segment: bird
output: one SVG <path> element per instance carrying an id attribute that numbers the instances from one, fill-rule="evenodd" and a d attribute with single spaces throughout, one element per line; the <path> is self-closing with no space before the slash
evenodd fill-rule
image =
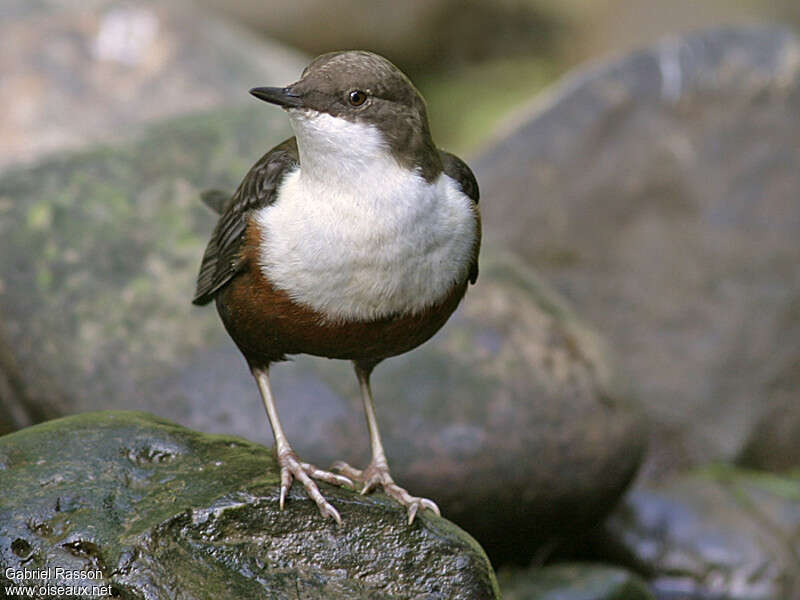
<path id="1" fill-rule="evenodd" d="M 371 374 L 380 361 L 412 350 L 433 336 L 446 322 L 477 278 L 481 233 L 478 184 L 470 168 L 459 157 L 436 147 L 431 136 L 425 101 L 408 77 L 386 58 L 364 50 L 325 53 L 311 61 L 296 82 L 284 87 L 254 87 L 249 94 L 285 110 L 294 135 L 271 149 L 255 163 L 232 195 L 213 190 L 202 197 L 220 215 L 202 258 L 193 304 L 204 305 L 214 301 L 223 325 L 243 355 L 256 382 L 272 429 L 280 475 L 280 510 L 294 481 L 300 481 L 322 515 L 342 524 L 340 513 L 322 494 L 316 481 L 353 488 L 358 481 L 365 495 L 379 488 L 406 508 L 409 525 L 421 509 L 442 514 L 433 500 L 413 496 L 393 480 L 379 431 L 370 382 Z M 351 361 L 358 381 L 370 438 L 371 460 L 363 470 L 337 460 L 328 471 L 302 461 L 289 442 L 280 421 L 270 381 L 270 367 L 297 353 Z"/>

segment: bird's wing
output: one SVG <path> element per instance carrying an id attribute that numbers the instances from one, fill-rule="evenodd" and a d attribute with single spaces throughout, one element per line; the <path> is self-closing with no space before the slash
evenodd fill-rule
<path id="1" fill-rule="evenodd" d="M 439 150 L 443 166 L 443 170 L 445 174 L 457 182 L 462 192 L 470 198 L 474 204 L 474 211 L 477 223 L 477 235 L 470 267 L 469 276 L 469 281 L 474 284 L 478 276 L 478 256 L 480 248 L 481 238 L 481 225 L 480 214 L 478 209 L 479 195 L 479 189 L 477 181 L 470 168 L 461 159 L 454 155 L 443 150 Z"/>
<path id="2" fill-rule="evenodd" d="M 197 281 L 197 285 L 193 303 L 199 305 L 207 304 L 245 265 L 241 252 L 241 248 L 250 214 L 255 210 L 269 205 L 275 201 L 278 188 L 283 178 L 299 161 L 295 138 L 290 138 L 269 151 L 254 165 L 245 177 L 234 194 L 222 207 L 220 218 L 216 225 L 203 257 Z M 214 198 L 213 204 L 218 204 L 218 198 Z"/>

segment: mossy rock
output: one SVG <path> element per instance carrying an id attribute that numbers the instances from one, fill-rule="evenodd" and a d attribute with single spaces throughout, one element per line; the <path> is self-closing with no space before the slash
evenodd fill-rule
<path id="1" fill-rule="evenodd" d="M 143 136 L 113 148 L 103 147 L 47 160 L 37 166 L 9 171 L 0 178 L 0 313 L 5 344 L 17 363 L 23 396 L 47 409 L 31 412 L 52 416 L 102 408 L 149 408 L 147 383 L 168 375 L 198 348 L 227 338 L 212 311 L 195 310 L 190 304 L 200 257 L 213 225 L 213 214 L 199 202 L 199 192 L 210 185 L 233 187 L 265 148 L 291 135 L 284 114 L 259 107 L 230 109 L 172 120 L 150 128 Z"/>
<path id="2" fill-rule="evenodd" d="M 499 597 L 492 569 L 483 551 L 471 537 L 447 520 L 424 513 L 409 527 L 404 508 L 380 494 L 364 497 L 353 491 L 323 486 L 324 493 L 343 515 L 343 526 L 321 516 L 315 504 L 295 485 L 282 512 L 278 509 L 279 474 L 269 450 L 240 438 L 199 433 L 141 412 L 108 411 L 82 414 L 46 422 L 0 438 L 0 574 L 8 569 L 73 570 L 102 575 L 98 580 L 85 576 L 80 582 L 111 586 L 118 597 L 134 599 L 188 598 L 353 598 L 388 599 L 412 597 L 466 599 Z M 37 585 L 71 585 L 77 582 L 53 576 Z"/>

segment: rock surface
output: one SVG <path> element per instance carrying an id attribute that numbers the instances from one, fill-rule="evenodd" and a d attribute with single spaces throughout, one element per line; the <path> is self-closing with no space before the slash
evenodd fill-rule
<path id="1" fill-rule="evenodd" d="M 6 333 L 29 398 L 47 392 L 62 414 L 106 408 L 147 410 L 202 431 L 233 433 L 270 444 L 270 432 L 254 382 L 212 308 L 200 309 L 189 304 L 203 248 L 212 228 L 212 215 L 196 198 L 203 187 L 232 189 L 261 152 L 286 134 L 283 114 L 264 108 L 259 112 L 235 109 L 193 116 L 159 125 L 136 142 L 47 161 L 0 178 L 0 272 L 0 309 L 6 316 Z M 379 365 L 373 380 L 378 414 L 394 476 L 414 493 L 434 497 L 448 516 L 476 536 L 496 560 L 525 561 L 540 547 L 577 532 L 609 511 L 637 469 L 644 446 L 643 424 L 616 380 L 608 348 L 519 261 L 488 248 L 482 256 L 481 276 L 456 316 L 435 339 L 419 350 Z M 276 397 L 289 438 L 303 457 L 327 465 L 340 458 L 359 466 L 367 462 L 368 437 L 357 398 L 356 382 L 348 363 L 303 359 L 274 368 Z"/>
<path id="2" fill-rule="evenodd" d="M 0 8 L 0 37 L 3 41 L 0 70 L 3 74 L 0 98 L 4 110 L 0 113 L 0 168 L 13 163 L 28 162 L 44 154 L 120 139 L 141 131 L 142 125 L 171 116 L 227 105 L 242 105 L 250 101 L 246 91 L 255 85 L 276 85 L 293 81 L 307 62 L 300 54 L 279 45 L 256 39 L 252 34 L 210 16 L 201 8 L 177 3 L 138 2 L 134 4 L 112 0 L 95 0 L 83 4 L 46 1 L 6 0 Z"/>
<path id="3" fill-rule="evenodd" d="M 796 197 L 800 184 L 800 119 L 800 41 L 785 28 L 755 27 L 711 31 L 667 40 L 616 61 L 579 71 L 510 125 L 509 131 L 474 164 L 485 200 L 482 204 L 487 240 L 504 240 L 571 301 L 582 316 L 598 327 L 618 353 L 636 392 L 658 424 L 654 471 L 736 454 L 782 375 L 796 370 L 800 353 L 800 207 Z M 800 387 L 794 385 L 791 398 L 800 403 Z"/>
<path id="4" fill-rule="evenodd" d="M 574 564 L 558 564 L 550 566 L 525 570 L 499 572 L 498 576 L 504 600 L 653 600 L 653 596 L 647 585 L 640 577 L 626 570 L 608 566 L 576 563 Z"/>
<path id="5" fill-rule="evenodd" d="M 748 468 L 778 472 L 800 470 L 800 404 L 797 400 L 795 387 L 793 391 L 788 389 L 774 400 L 753 429 L 738 458 L 737 463 Z M 800 367 L 795 376 L 794 386 L 800 385 Z"/>
<path id="6" fill-rule="evenodd" d="M 227 113 L 208 113 L 171 122 L 116 150 L 105 148 L 49 159 L 38 166 L 7 172 L 0 180 L 0 305 L 7 347 L 13 352 L 25 398 L 49 397 L 50 414 L 110 407 L 126 408 L 146 406 L 147 384 L 168 373 L 192 350 L 225 337 L 212 313 L 193 310 L 190 304 L 199 257 L 212 225 L 212 214 L 197 201 L 200 190 L 213 184 L 233 186 L 265 146 L 288 135 L 288 125 L 280 111 L 235 109 Z"/>
<path id="7" fill-rule="evenodd" d="M 81 574 L 80 584 L 110 585 L 118 597 L 134 599 L 235 597 L 248 598 L 390 599 L 415 597 L 460 599 L 499 598 L 496 581 L 485 554 L 472 538 L 444 519 L 426 514 L 408 527 L 404 508 L 383 496 L 363 497 L 354 492 L 324 486 L 324 493 L 340 510 L 345 524 L 341 527 L 319 515 L 316 507 L 295 485 L 282 512 L 278 508 L 279 475 L 270 451 L 239 438 L 201 434 L 141 412 L 96 412 L 50 421 L 0 438 L 0 585 L 7 568 L 79 570 L 103 575 L 95 580 Z M 68 585 L 77 583 L 54 575 L 44 585 Z"/>
<path id="8" fill-rule="evenodd" d="M 633 490 L 605 525 L 628 565 L 650 576 L 658 599 L 685 598 L 691 600 L 800 600 L 800 476 L 780 476 L 719 466 L 679 477 L 661 486 Z"/>

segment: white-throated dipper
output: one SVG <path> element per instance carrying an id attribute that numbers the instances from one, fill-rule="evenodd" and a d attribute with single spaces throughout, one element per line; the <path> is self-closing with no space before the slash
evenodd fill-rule
<path id="1" fill-rule="evenodd" d="M 364 494 L 378 487 L 407 507 L 410 524 L 421 507 L 440 512 L 431 500 L 412 496 L 392 480 L 379 433 L 370 386 L 370 373 L 381 360 L 409 351 L 426 341 L 443 326 L 477 276 L 481 234 L 477 183 L 468 166 L 456 156 L 436 148 L 431 137 L 424 100 L 408 78 L 388 60 L 367 51 L 346 51 L 320 55 L 304 70 L 300 80 L 284 88 L 258 87 L 249 93 L 286 110 L 295 135 L 266 153 L 250 170 L 231 198 L 209 193 L 205 200 L 221 214 L 202 259 L 194 303 L 202 306 L 214 299 L 226 329 L 243 354 L 257 382 L 273 430 L 281 473 L 280 509 L 294 478 L 299 480 L 322 513 L 341 523 L 339 512 L 322 496 L 313 478 L 339 485 L 362 482 Z M 359 383 L 371 441 L 372 459 L 363 471 L 337 461 L 330 472 L 300 461 L 282 429 L 269 381 L 269 365 L 300 353 L 352 361 Z"/>

